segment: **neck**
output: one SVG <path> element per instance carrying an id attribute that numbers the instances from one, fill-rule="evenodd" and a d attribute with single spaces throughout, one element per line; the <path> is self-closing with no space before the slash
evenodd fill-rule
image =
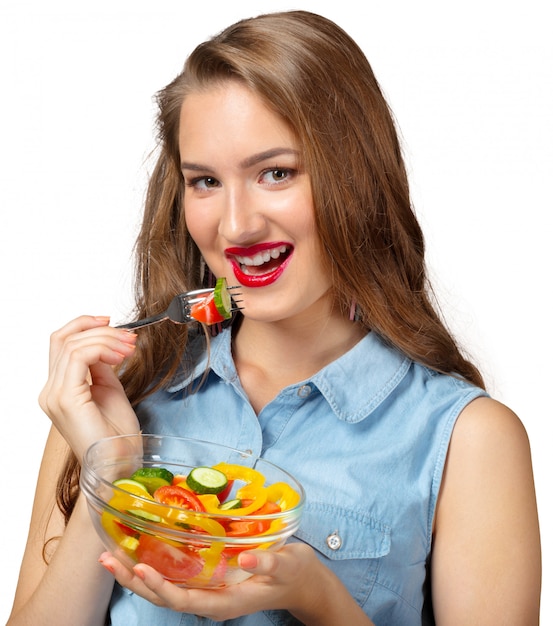
<path id="1" fill-rule="evenodd" d="M 250 399 L 251 404 L 257 412 L 283 388 L 308 378 L 352 348 L 367 332 L 360 325 L 334 313 L 323 319 L 306 321 L 290 320 L 269 323 L 256 321 L 245 318 L 235 335 L 233 343 L 233 351 L 236 367 L 243 387 Z"/>

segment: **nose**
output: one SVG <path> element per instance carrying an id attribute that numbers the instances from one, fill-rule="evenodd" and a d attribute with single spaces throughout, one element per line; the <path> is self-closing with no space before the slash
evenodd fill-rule
<path id="1" fill-rule="evenodd" d="M 255 193 L 243 185 L 227 185 L 224 196 L 224 204 L 219 225 L 219 235 L 230 242 L 242 245 L 261 238 L 267 228 L 267 222 Z"/>

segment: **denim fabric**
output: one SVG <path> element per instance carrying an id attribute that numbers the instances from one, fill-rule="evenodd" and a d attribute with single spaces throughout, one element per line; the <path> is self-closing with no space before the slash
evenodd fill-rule
<path id="1" fill-rule="evenodd" d="M 430 553 L 432 525 L 447 450 L 455 422 L 462 409 L 484 391 L 454 377 L 438 374 L 416 363 L 386 344 L 376 333 L 370 333 L 345 355 L 306 380 L 284 389 L 256 416 L 241 386 L 231 355 L 229 328 L 212 340 L 209 357 L 199 345 L 188 356 L 189 374 L 176 379 L 168 389 L 153 394 L 139 406 L 138 413 L 144 432 L 192 437 L 217 442 L 254 453 L 286 469 L 300 480 L 306 491 L 306 504 L 300 529 L 292 540 L 311 544 L 321 561 L 337 574 L 376 626 L 421 626 L 427 561 Z M 170 626 L 212 625 L 216 622 L 155 607 L 117 586 L 110 606 L 113 626 L 164 624 Z M 284 611 L 270 611 L 223 622 L 227 626 L 292 626 L 300 623 Z"/>

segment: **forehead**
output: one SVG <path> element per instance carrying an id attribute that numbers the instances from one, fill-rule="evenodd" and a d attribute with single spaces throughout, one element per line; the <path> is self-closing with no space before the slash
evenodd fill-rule
<path id="1" fill-rule="evenodd" d="M 245 86 L 234 81 L 223 83 L 193 91 L 187 95 L 181 106 L 179 129 L 179 146 L 181 153 L 198 150 L 204 152 L 231 145 L 237 150 L 266 149 L 275 145 L 281 145 L 298 148 L 297 138 L 283 118 L 270 108 L 260 96 Z"/>

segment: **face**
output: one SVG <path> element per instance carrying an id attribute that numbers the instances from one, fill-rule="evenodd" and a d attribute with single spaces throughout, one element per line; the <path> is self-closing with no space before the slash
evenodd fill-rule
<path id="1" fill-rule="evenodd" d="M 184 207 L 187 227 L 211 270 L 218 277 L 225 276 L 229 284 L 239 284 L 246 319 L 273 321 L 311 315 L 325 308 L 330 281 L 322 270 L 320 248 L 315 229 L 313 203 L 309 176 L 302 168 L 297 140 L 283 120 L 264 105 L 263 101 L 246 87 L 233 82 L 193 93 L 186 97 L 181 110 L 179 138 L 180 157 L 185 184 Z"/>

